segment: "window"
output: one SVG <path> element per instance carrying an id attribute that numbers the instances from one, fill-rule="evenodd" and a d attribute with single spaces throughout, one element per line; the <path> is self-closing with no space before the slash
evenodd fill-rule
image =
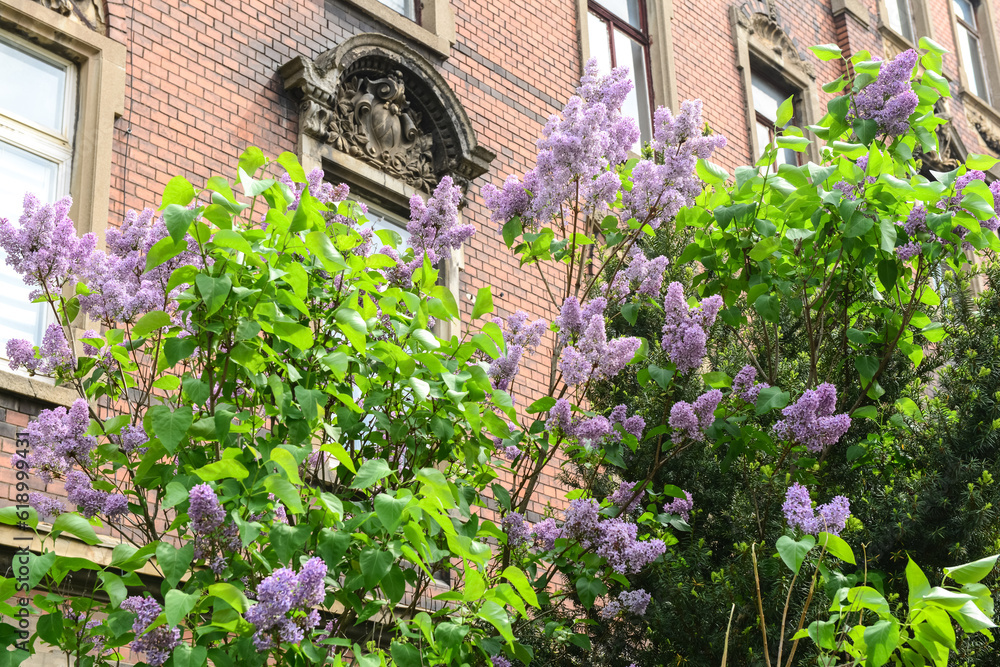
<path id="1" fill-rule="evenodd" d="M 420 5 L 419 0 L 379 0 L 381 3 L 400 14 L 414 21 L 419 23 L 418 11 Z"/>
<path id="2" fill-rule="evenodd" d="M 886 24 L 897 33 L 902 36 L 907 40 L 911 42 L 915 42 L 915 33 L 913 15 L 911 9 L 910 0 L 885 0 Z"/>
<path id="3" fill-rule="evenodd" d="M 978 25 L 977 8 L 970 0 L 953 0 L 953 7 L 956 19 L 956 35 L 969 90 L 974 94 L 984 100 L 990 101 L 989 92 L 987 88 L 982 51 L 982 47 Z"/>
<path id="4" fill-rule="evenodd" d="M 73 64 L 12 35 L 0 32 L 0 216 L 16 221 L 22 213 L 21 205 L 25 193 L 30 192 L 49 204 L 68 193 L 72 158 L 72 138 L 76 117 L 76 69 Z M 28 296 L 31 290 L 4 262 L 0 263 L 0 353 L 10 338 L 26 338 L 39 345 L 47 321 L 47 311 L 42 304 L 32 304 Z"/>
<path id="5" fill-rule="evenodd" d="M 752 102 L 755 116 L 756 158 L 759 159 L 766 149 L 775 139 L 777 130 L 781 129 L 776 126 L 778 107 L 789 97 L 793 95 L 793 91 L 780 87 L 769 79 L 764 77 L 757 72 L 751 72 Z M 780 164 L 798 164 L 798 154 L 790 149 L 783 149 L 779 148 L 777 154 L 774 166 L 775 171 Z"/>
<path id="6" fill-rule="evenodd" d="M 605 72 L 614 67 L 627 66 L 635 87 L 623 104 L 622 113 L 636 119 L 640 129 L 640 141 L 649 141 L 652 137 L 652 98 L 649 71 L 649 41 L 644 0 L 604 0 L 590 3 L 587 18 L 590 57 L 597 59 L 600 69 Z M 639 150 L 638 143 L 633 150 Z"/>

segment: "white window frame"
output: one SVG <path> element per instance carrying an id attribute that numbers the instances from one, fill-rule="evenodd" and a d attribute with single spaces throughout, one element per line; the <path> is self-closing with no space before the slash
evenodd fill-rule
<path id="1" fill-rule="evenodd" d="M 73 159 L 73 144 L 77 118 L 78 73 L 76 64 L 7 31 L 0 29 L 0 41 L 41 61 L 65 70 L 63 100 L 62 127 L 56 131 L 6 110 L 0 101 L 0 141 L 14 147 L 56 164 L 55 199 L 70 194 Z M 44 304 L 35 304 L 42 313 L 41 326 L 42 331 L 52 320 L 52 314 Z M 5 340 L 0 340 L 0 358 L 5 358 Z M 41 345 L 41 330 L 37 338 L 32 340 L 34 344 Z"/>
<path id="2" fill-rule="evenodd" d="M 983 17 L 980 11 L 980 3 L 972 0 L 948 0 L 954 21 L 956 44 L 956 54 L 960 61 L 964 86 L 968 91 L 989 104 L 992 100 L 990 76 L 984 51 L 986 46 L 982 30 L 980 26 Z M 967 36 L 974 38 L 977 46 L 975 56 L 978 60 L 978 65 L 984 90 L 977 92 L 973 90 L 973 84 L 975 73 L 973 63 L 965 62 L 966 58 L 964 51 L 962 38 Z M 954 6 L 958 1 L 967 4 L 970 8 L 976 25 L 970 26 L 963 17 L 959 15 Z"/>

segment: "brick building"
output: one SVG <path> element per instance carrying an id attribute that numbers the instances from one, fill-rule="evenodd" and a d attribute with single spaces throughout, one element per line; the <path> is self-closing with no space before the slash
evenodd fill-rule
<path id="1" fill-rule="evenodd" d="M 772 132 L 776 104 L 794 94 L 798 125 L 813 123 L 823 115 L 827 96 L 818 87 L 842 74 L 840 62 L 819 62 L 805 50 L 812 44 L 836 43 L 848 54 L 867 49 L 875 56 L 890 57 L 926 36 L 948 48 L 944 67 L 954 95 L 943 110 L 954 122 L 940 133 L 942 153 L 927 158 L 942 164 L 970 153 L 1000 154 L 1000 2 L 993 0 L 562 0 L 498 2 L 486 0 L 351 0 L 266 2 L 259 0 L 0 0 L 0 216 L 17 217 L 25 189 L 51 200 L 72 193 L 75 201 L 72 216 L 82 232 L 118 224 L 127 209 L 154 205 L 168 179 L 180 173 L 197 185 L 216 173 L 231 177 L 235 158 L 250 144 L 273 156 L 287 150 L 297 152 L 306 168 L 321 166 L 333 181 L 345 181 L 390 225 L 405 219 L 405 202 L 413 192 L 426 192 L 446 173 L 468 186 L 463 216 L 480 230 L 447 270 L 449 283 L 467 311 L 478 288 L 491 284 L 501 316 L 522 309 L 543 318 L 540 280 L 520 273 L 483 207 L 480 186 L 530 169 L 542 126 L 573 92 L 585 58 L 632 67 L 638 88 L 627 104 L 648 137 L 652 107 L 701 97 L 708 123 L 730 141 L 717 159 L 728 167 L 754 159 Z M 13 373 L 0 367 L 0 505 L 14 504 L 13 473 L 8 464 L 16 432 L 44 407 L 69 403 L 76 395 L 42 380 Z M 0 270 L 0 339 L 40 336 L 46 322 L 40 310 L 27 303 L 25 291 L 5 267 Z M 371 103 L 404 107 L 403 134 L 383 139 L 372 158 L 356 112 L 359 91 L 369 93 Z M 522 374 L 522 395 L 539 395 L 548 379 L 545 369 L 528 367 Z M 11 539 L 0 525 L 0 543 Z"/>

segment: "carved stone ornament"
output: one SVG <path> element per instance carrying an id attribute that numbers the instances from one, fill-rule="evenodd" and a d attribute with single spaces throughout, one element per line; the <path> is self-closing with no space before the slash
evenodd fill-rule
<path id="1" fill-rule="evenodd" d="M 781 69 L 793 68 L 812 79 L 816 76 L 812 63 L 806 59 L 796 40 L 789 36 L 789 31 L 776 5 L 765 0 L 747 0 L 742 4 L 733 8 L 733 13 L 737 29 L 746 32 L 748 43 L 752 43 L 756 51 L 764 53 Z"/>
<path id="2" fill-rule="evenodd" d="M 942 99 L 935 104 L 935 115 L 948 122 L 937 127 L 935 132 L 938 140 L 938 150 L 924 153 L 918 144 L 914 152 L 914 157 L 919 158 L 924 168 L 938 172 L 947 172 L 958 167 L 961 162 L 961 148 L 953 130 L 952 118 Z"/>
<path id="3" fill-rule="evenodd" d="M 1000 155 L 1000 127 L 995 123 L 966 103 L 965 112 L 968 120 L 976 129 L 980 135 L 985 145 L 996 154 Z"/>
<path id="4" fill-rule="evenodd" d="M 102 0 L 35 0 L 42 6 L 68 17 L 94 31 L 105 34 L 105 20 L 104 5 Z"/>
<path id="5" fill-rule="evenodd" d="M 362 34 L 348 40 L 335 49 L 323 53 L 314 61 L 300 55 L 279 69 L 287 90 L 299 103 L 300 132 L 331 146 L 338 151 L 363 161 L 416 189 L 430 193 L 444 175 L 450 175 L 464 188 L 473 179 L 486 172 L 495 154 L 478 146 L 473 128 L 459 101 L 436 69 L 421 56 L 401 43 L 383 35 Z"/>

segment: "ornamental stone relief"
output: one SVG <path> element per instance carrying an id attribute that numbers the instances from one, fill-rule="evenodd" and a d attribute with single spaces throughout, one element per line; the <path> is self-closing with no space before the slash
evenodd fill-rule
<path id="1" fill-rule="evenodd" d="M 102 0 L 35 0 L 40 4 L 45 7 L 70 18 L 92 30 L 104 34 L 106 30 L 104 8 Z"/>
<path id="2" fill-rule="evenodd" d="M 486 172 L 494 156 L 492 152 L 478 145 L 475 134 L 460 102 L 433 66 L 406 46 L 384 35 L 362 34 L 350 39 L 313 60 L 300 56 L 285 64 L 279 71 L 288 92 L 298 101 L 300 133 L 338 152 L 371 165 L 391 177 L 415 189 L 430 193 L 444 175 L 449 175 L 464 188 L 473 179 Z"/>
<path id="3" fill-rule="evenodd" d="M 985 145 L 996 154 L 1000 154 L 1000 127 L 995 123 L 984 115 L 967 104 L 965 107 L 965 112 L 968 120 L 976 129 L 980 135 Z"/>

